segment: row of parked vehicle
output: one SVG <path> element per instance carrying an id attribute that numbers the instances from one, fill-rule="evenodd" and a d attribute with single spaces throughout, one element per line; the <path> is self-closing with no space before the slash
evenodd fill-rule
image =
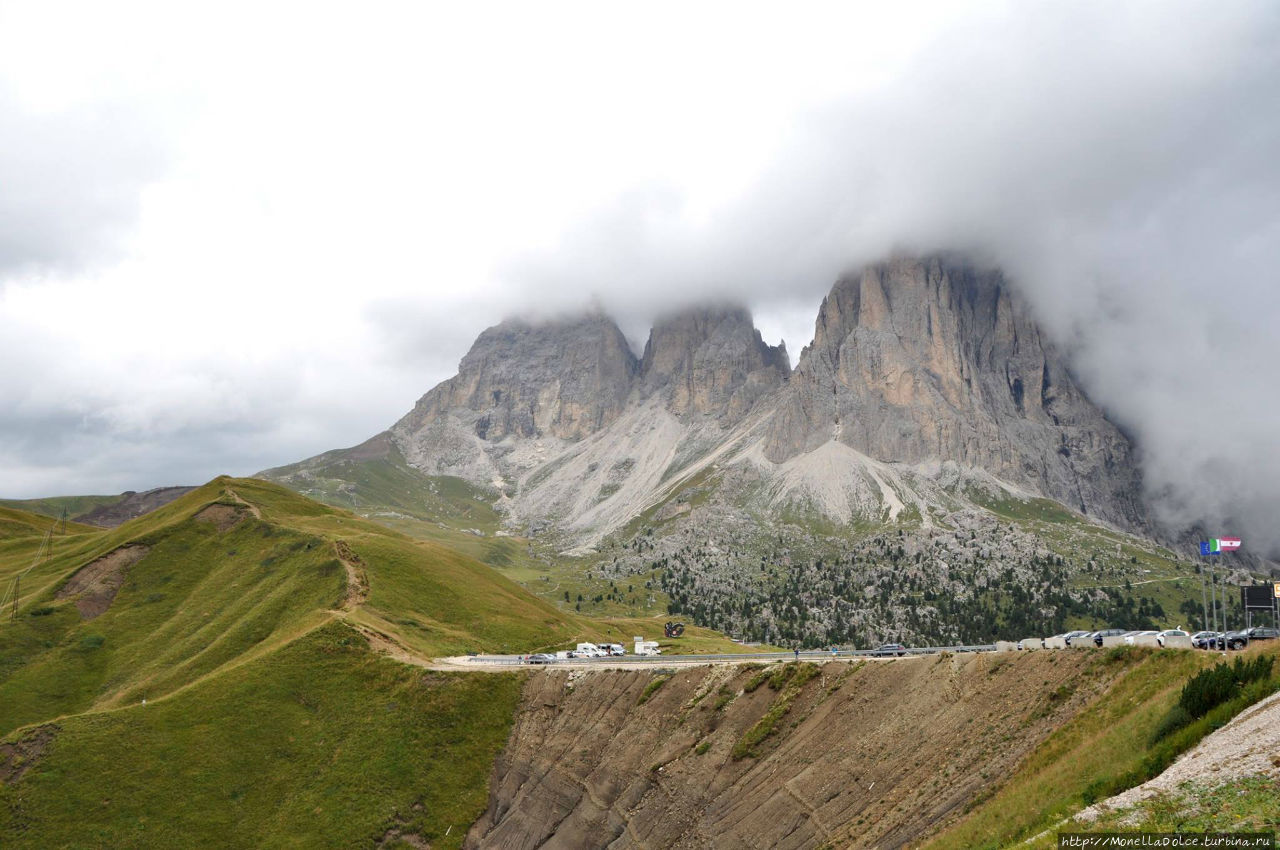
<path id="1" fill-rule="evenodd" d="M 1257 627 L 1248 630 L 1226 632 L 1202 631 L 1191 634 L 1181 629 L 1147 630 L 1106 629 L 1095 631 L 1078 630 L 1057 635 L 1045 640 L 1062 639 L 1067 646 L 1072 646 L 1074 642 L 1091 642 L 1099 648 L 1103 645 L 1104 638 L 1120 637 L 1127 646 L 1139 643 L 1139 638 L 1155 638 L 1156 643 L 1163 647 L 1169 637 L 1189 637 L 1192 646 L 1202 649 L 1222 649 L 1241 650 L 1253 641 L 1280 638 L 1280 629 Z M 1023 641 L 1018 641 L 1018 649 L 1024 649 Z"/>
<path id="2" fill-rule="evenodd" d="M 553 654 L 543 653 L 535 653 L 524 658 L 527 664 L 548 664 L 560 660 L 612 657 L 618 657 L 626 655 L 626 648 L 620 644 L 612 643 L 595 644 L 591 643 L 579 643 L 575 649 L 557 652 Z"/>
<path id="3" fill-rule="evenodd" d="M 1267 627 L 1256 627 L 1245 630 L 1225 632 L 1206 631 L 1198 632 L 1192 636 L 1192 644 L 1198 648 L 1222 650 L 1226 649 L 1239 650 L 1244 648 L 1254 641 L 1262 641 L 1280 638 L 1280 630 Z"/>

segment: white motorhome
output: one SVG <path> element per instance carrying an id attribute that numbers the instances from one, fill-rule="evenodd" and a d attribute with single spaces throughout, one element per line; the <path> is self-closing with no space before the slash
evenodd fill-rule
<path id="1" fill-rule="evenodd" d="M 607 655 L 607 652 L 596 645 L 592 643 L 579 643 L 574 651 L 574 657 L 580 658 L 603 657 Z"/>
<path id="2" fill-rule="evenodd" d="M 626 652 L 624 645 L 613 643 L 606 643 L 598 645 L 608 656 L 624 656 Z"/>
<path id="3" fill-rule="evenodd" d="M 634 653 L 638 656 L 655 656 L 661 653 L 658 642 L 656 641 L 645 641 L 642 636 L 637 636 L 633 638 L 634 642 Z"/>

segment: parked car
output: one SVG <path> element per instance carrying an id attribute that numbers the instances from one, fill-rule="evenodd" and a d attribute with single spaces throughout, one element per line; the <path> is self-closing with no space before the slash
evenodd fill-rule
<path id="1" fill-rule="evenodd" d="M 1217 641 L 1221 636 L 1220 632 L 1208 630 L 1205 630 L 1194 633 L 1191 637 L 1193 647 L 1201 649 L 1208 649 L 1215 645 Z"/>
<path id="2" fill-rule="evenodd" d="M 873 656 L 905 656 L 907 653 L 907 648 L 901 644 L 893 643 L 882 645 L 870 653 Z"/>
<path id="3" fill-rule="evenodd" d="M 1240 650 L 1246 647 L 1250 640 L 1250 635 L 1248 631 L 1232 631 L 1224 634 L 1220 644 L 1224 644 L 1226 649 L 1233 650 Z"/>
<path id="4" fill-rule="evenodd" d="M 1135 631 L 1124 634 L 1124 642 L 1128 645 L 1136 645 L 1136 638 L 1146 636 L 1156 636 L 1160 633 L 1154 630 L 1145 630 L 1141 631 Z"/>
<path id="5" fill-rule="evenodd" d="M 1127 634 L 1126 630 L 1122 629 L 1111 628 L 1093 632 L 1092 637 L 1094 644 L 1100 648 L 1103 644 L 1104 637 L 1117 637 Z"/>
<path id="6" fill-rule="evenodd" d="M 543 653 L 537 653 L 528 656 L 526 662 L 530 664 L 548 664 L 555 661 L 555 656 Z"/>
<path id="7" fill-rule="evenodd" d="M 1180 629 L 1168 629 L 1157 633 L 1157 641 L 1161 647 L 1166 646 L 1166 637 L 1189 637 L 1188 633 Z"/>
<path id="8" fill-rule="evenodd" d="M 1227 649 L 1238 650 L 1242 649 L 1254 641 L 1275 639 L 1280 637 L 1280 630 L 1264 627 L 1256 627 L 1246 630 L 1229 632 L 1224 635 L 1222 641 Z"/>
<path id="9" fill-rule="evenodd" d="M 1085 638 L 1091 633 L 1086 631 L 1078 630 L 1076 631 L 1071 631 L 1064 635 L 1064 641 L 1069 647 L 1072 643 L 1072 641 L 1078 638 Z"/>

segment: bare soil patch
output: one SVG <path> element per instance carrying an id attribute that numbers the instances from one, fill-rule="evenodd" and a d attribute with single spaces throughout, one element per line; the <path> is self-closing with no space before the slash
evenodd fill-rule
<path id="1" fill-rule="evenodd" d="M 431 850 L 431 844 L 417 834 L 406 832 L 397 827 L 393 827 L 382 836 L 377 845 L 380 848 L 393 846 L 398 843 L 419 850 Z"/>
<path id="2" fill-rule="evenodd" d="M 102 614 L 109 608 L 123 583 L 128 568 L 142 559 L 149 552 L 149 547 L 139 544 L 131 544 L 117 549 L 85 566 L 75 573 L 54 597 L 60 600 L 77 597 L 75 604 L 83 619 L 92 619 Z"/>
<path id="3" fill-rule="evenodd" d="M 24 737 L 14 743 L 0 743 L 0 784 L 13 784 L 20 780 L 23 775 L 41 759 L 57 733 L 59 727 L 52 725 L 45 725 L 33 730 Z"/>
<path id="4" fill-rule="evenodd" d="M 223 533 L 243 521 L 249 513 L 246 509 L 241 507 L 216 503 L 207 506 L 193 517 L 198 521 L 210 522 L 215 526 L 219 533 Z"/>

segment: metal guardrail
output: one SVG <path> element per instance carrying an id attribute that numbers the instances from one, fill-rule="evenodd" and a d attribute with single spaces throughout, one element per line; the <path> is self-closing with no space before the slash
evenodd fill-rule
<path id="1" fill-rule="evenodd" d="M 693 665 L 721 661 L 754 661 L 825 660 L 844 658 L 881 658 L 940 654 L 944 652 L 959 653 L 995 652 L 995 644 L 981 645 L 914 648 L 904 648 L 900 653 L 875 650 L 812 650 L 798 652 L 737 653 L 715 654 L 639 656 L 633 655 L 586 658 L 555 659 L 535 664 L 528 662 L 524 656 L 501 656 L 483 655 L 469 656 L 470 663 L 510 666 L 600 665 L 653 663 Z"/>

